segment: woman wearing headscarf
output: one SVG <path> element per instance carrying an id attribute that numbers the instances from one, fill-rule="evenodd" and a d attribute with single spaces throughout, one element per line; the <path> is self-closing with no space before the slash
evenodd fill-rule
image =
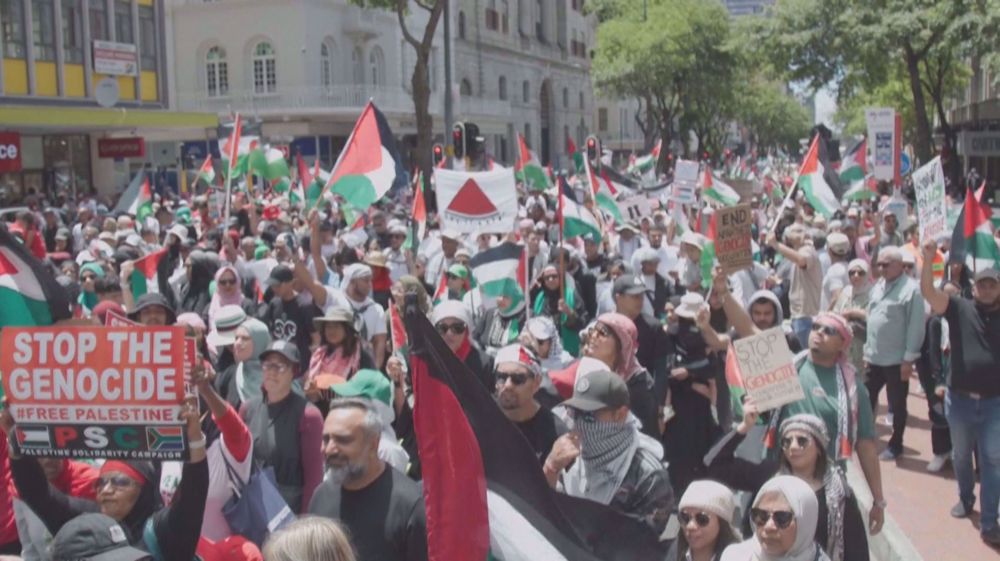
<path id="1" fill-rule="evenodd" d="M 560 333 L 564 348 L 575 357 L 580 355 L 580 339 L 579 332 L 588 322 L 585 304 L 572 277 L 568 274 L 564 275 L 563 283 L 559 283 L 559 271 L 555 265 L 549 265 L 544 268 L 536 286 L 531 290 L 532 316 L 548 316 L 560 327 Z"/>
<path id="2" fill-rule="evenodd" d="M 322 317 L 314 319 L 316 330 L 320 336 L 320 344 L 312 354 L 304 382 L 304 392 L 306 397 L 317 406 L 325 418 L 331 396 L 329 389 L 331 385 L 349 380 L 360 370 L 375 368 L 373 360 L 368 352 L 364 350 L 354 325 L 352 311 L 342 307 L 333 307 Z"/>
<path id="3" fill-rule="evenodd" d="M 717 561 L 727 547 L 740 541 L 739 534 L 731 523 L 737 507 L 733 492 L 723 484 L 708 480 L 701 480 L 690 483 L 678 505 L 678 519 L 681 529 L 667 554 L 667 561 Z"/>
<path id="4" fill-rule="evenodd" d="M 637 360 L 638 337 L 635 324 L 624 315 L 617 313 L 608 313 L 600 315 L 588 334 L 586 344 L 583 349 L 583 357 L 602 361 L 607 367 L 625 380 L 630 394 L 630 410 L 640 422 L 642 432 L 656 439 L 660 438 L 656 401 L 653 394 L 653 381 L 651 375 Z M 563 370 L 549 374 L 557 391 L 566 399 L 572 396 L 574 385 L 583 359 L 575 362 Z"/>
<path id="5" fill-rule="evenodd" d="M 495 384 L 491 358 L 482 351 L 472 339 L 470 321 L 468 312 L 459 301 L 450 300 L 438 304 L 434 309 L 432 316 L 432 322 L 448 346 L 478 378 L 491 394 L 495 389 Z"/>
<path id="6" fill-rule="evenodd" d="M 512 299 L 509 295 L 505 294 L 497 297 L 496 306 L 480 315 L 474 334 L 474 338 L 489 356 L 495 356 L 498 350 L 516 341 L 525 325 L 526 317 L 526 307 L 523 298 Z"/>
<path id="7" fill-rule="evenodd" d="M 261 396 L 261 386 L 263 375 L 259 355 L 267 349 L 271 342 L 270 332 L 266 324 L 254 318 L 247 318 L 236 330 L 233 345 L 234 364 L 222 372 L 215 383 L 217 391 L 237 411 L 242 403 Z"/>
<path id="8" fill-rule="evenodd" d="M 167 507 L 162 507 L 158 491 L 159 471 L 152 462 L 109 460 L 102 465 L 96 487 L 97 501 L 67 496 L 53 487 L 36 459 L 21 456 L 15 446 L 11 451 L 10 469 L 20 498 L 42 519 L 50 533 L 54 536 L 68 522 L 80 514 L 100 512 L 118 521 L 125 530 L 130 544 L 143 550 L 161 553 L 157 558 L 167 561 L 186 561 L 194 558 L 201 530 L 210 470 L 206 458 L 206 440 L 202 432 L 198 410 L 191 404 L 186 404 L 181 415 L 186 425 L 190 458 L 183 466 L 183 474 L 175 500 Z M 0 427 L 10 435 L 16 425 L 5 408 L 0 414 Z"/>
<path id="9" fill-rule="evenodd" d="M 194 249 L 188 256 L 185 262 L 186 275 L 185 280 L 181 285 L 178 293 L 176 313 L 194 312 L 206 319 L 212 298 L 210 294 L 210 285 L 219 266 L 218 258 L 216 254 Z"/>
<path id="10" fill-rule="evenodd" d="M 81 307 L 81 311 L 84 317 L 89 317 L 99 300 L 95 287 L 97 279 L 104 278 L 105 272 L 103 268 L 96 262 L 89 262 L 81 266 L 79 273 L 79 277 L 81 289 L 78 299 L 78 303 Z"/>
<path id="11" fill-rule="evenodd" d="M 709 476 L 722 482 L 734 489 L 756 494 L 758 490 L 777 473 L 796 476 L 806 482 L 815 493 L 818 503 L 818 522 L 814 540 L 821 545 L 832 561 L 868 561 L 870 557 L 865 526 L 857 501 L 848 484 L 843 471 L 826 454 L 829 436 L 824 423 L 815 415 L 799 414 L 788 418 L 781 424 L 779 432 L 782 454 L 779 460 L 766 459 L 758 464 L 735 457 L 736 450 L 757 421 L 758 412 L 750 401 L 744 405 L 744 416 L 742 422 L 719 442 L 705 458 Z"/>
<path id="12" fill-rule="evenodd" d="M 231 265 L 224 265 L 214 274 L 215 289 L 208 309 L 207 320 L 207 325 L 210 330 L 215 328 L 216 315 L 221 307 L 229 305 L 236 305 L 241 307 L 249 317 L 255 316 L 256 308 L 254 302 L 245 296 L 242 291 L 243 282 L 236 268 Z"/>
<path id="13" fill-rule="evenodd" d="M 833 312 L 842 315 L 848 322 L 854 335 L 849 351 L 850 363 L 864 376 L 863 359 L 863 348 L 865 343 L 867 330 L 867 311 L 870 290 L 873 285 L 868 263 L 861 259 L 854 259 L 848 265 L 849 284 L 842 290 L 831 308 Z"/>
<path id="14" fill-rule="evenodd" d="M 814 536 L 818 519 L 818 505 L 816 497 L 809 485 L 797 477 L 782 475 L 770 480 L 762 486 L 753 503 L 751 517 L 755 530 L 755 536 L 741 543 L 730 546 L 723 553 L 721 561 L 831 561 L 828 555 L 815 543 Z"/>

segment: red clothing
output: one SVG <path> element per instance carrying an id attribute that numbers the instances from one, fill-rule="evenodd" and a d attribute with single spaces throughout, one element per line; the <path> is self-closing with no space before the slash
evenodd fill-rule
<path id="1" fill-rule="evenodd" d="M 0 430 L 0 545 L 7 545 L 18 541 L 19 537 L 16 525 L 13 506 L 13 499 L 15 495 L 15 490 L 11 472 L 7 434 Z"/>
<path id="2" fill-rule="evenodd" d="M 64 460 L 64 470 L 55 479 L 49 481 L 56 489 L 70 496 L 92 500 L 96 500 L 96 491 L 94 485 L 99 476 L 99 470 L 91 465 L 81 462 L 70 460 Z"/>
<path id="3" fill-rule="evenodd" d="M 15 222 L 7 228 L 11 233 L 19 236 L 34 256 L 41 260 L 45 259 L 47 255 L 47 251 L 41 234 L 36 228 L 26 232 L 21 225 Z M 31 237 L 30 241 L 27 239 Z"/>
<path id="4" fill-rule="evenodd" d="M 392 282 L 389 269 L 385 267 L 373 266 L 371 268 L 373 273 L 372 280 L 372 290 L 375 292 L 388 292 L 391 288 Z"/>
<path id="5" fill-rule="evenodd" d="M 221 417 L 217 418 L 213 417 L 223 436 L 223 443 L 229 451 L 231 456 L 238 462 L 243 462 L 250 450 L 252 442 L 252 437 L 248 428 L 232 406 L 226 403 L 226 411 Z"/>

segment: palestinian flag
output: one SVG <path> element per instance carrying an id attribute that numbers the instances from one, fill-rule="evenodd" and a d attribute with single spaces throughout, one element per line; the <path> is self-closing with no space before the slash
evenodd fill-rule
<path id="1" fill-rule="evenodd" d="M 714 212 L 709 215 L 705 236 L 707 240 L 702 250 L 699 264 L 702 278 L 702 286 L 706 291 L 712 282 L 714 268 L 717 264 L 715 246 L 715 242 L 717 238 L 717 217 Z"/>
<path id="2" fill-rule="evenodd" d="M 525 140 L 522 134 L 518 132 L 518 158 L 514 166 L 516 177 L 525 184 L 528 190 L 537 191 L 542 191 L 548 189 L 551 185 L 547 175 L 536 155 L 529 149 Z"/>
<path id="3" fill-rule="evenodd" d="M 867 172 L 866 157 L 867 152 L 866 143 L 866 139 L 862 139 L 844 155 L 839 172 L 839 177 L 842 184 L 847 185 L 853 185 L 855 182 L 864 180 Z"/>
<path id="4" fill-rule="evenodd" d="M 878 199 L 877 185 L 872 175 L 868 176 L 859 180 L 850 183 L 848 190 L 844 193 L 843 198 L 851 201 L 874 200 Z"/>
<path id="5" fill-rule="evenodd" d="M 611 215 L 618 224 L 624 223 L 620 210 L 615 200 L 616 192 L 609 182 L 602 177 L 598 176 L 589 161 L 583 162 L 591 195 L 597 207 Z"/>
<path id="6" fill-rule="evenodd" d="M 158 282 L 158 268 L 161 261 L 167 254 L 168 250 L 165 248 L 161 250 L 145 256 L 135 261 L 130 280 L 133 296 L 136 300 L 141 296 L 147 293 L 156 293 L 160 292 Z"/>
<path id="7" fill-rule="evenodd" d="M 564 179 L 560 176 L 557 181 L 561 184 L 559 195 L 558 216 L 564 237 L 569 238 L 591 234 L 595 242 L 600 242 L 602 235 L 601 228 L 592 212 L 576 201 L 572 194 L 568 190 Z"/>
<path id="8" fill-rule="evenodd" d="M 73 303 L 68 300 L 66 291 L 56 281 L 50 270 L 31 254 L 27 247 L 4 227 L 0 224 L 0 311 L 0 327 L 18 327 L 45 326 L 71 317 Z"/>
<path id="9" fill-rule="evenodd" d="M 611 166 L 602 166 L 600 174 L 617 192 L 621 192 L 626 189 L 630 190 L 634 190 L 638 189 L 638 184 L 632 179 L 623 174 Z"/>
<path id="10" fill-rule="evenodd" d="M 327 181 L 329 181 L 331 174 L 321 169 L 318 157 L 315 162 L 310 182 L 304 188 L 304 192 L 305 208 L 307 212 L 315 207 L 319 203 Z"/>
<path id="11" fill-rule="evenodd" d="M 447 272 L 447 268 L 443 268 L 439 280 L 432 298 L 432 305 L 436 306 L 440 303 L 448 299 Z"/>
<path id="12" fill-rule="evenodd" d="M 578 151 L 574 141 L 571 136 L 566 136 L 566 150 L 574 165 L 575 173 L 579 174 L 584 172 L 584 163 L 585 157 L 583 151 Z"/>
<path id="13" fill-rule="evenodd" d="M 506 418 L 488 391 L 444 342 L 428 319 L 412 306 L 403 315 L 410 345 L 410 368 L 415 396 L 414 421 L 422 468 L 427 530 L 428 559 L 442 561 L 498 559 L 505 561 L 611 561 L 664 559 L 657 539 L 644 525 L 597 503 L 557 493 L 547 483 L 532 447 L 517 427 Z"/>
<path id="14" fill-rule="evenodd" d="M 237 112 L 233 124 L 233 129 L 230 135 L 224 142 L 220 140 L 220 152 L 222 159 L 222 166 L 225 177 L 229 180 L 247 173 L 247 163 L 249 155 L 259 145 L 259 137 L 255 135 L 242 135 L 242 118 Z"/>
<path id="15" fill-rule="evenodd" d="M 964 219 L 961 223 L 963 229 L 964 245 L 966 257 L 966 263 L 973 272 L 988 269 L 1000 269 L 1000 249 L 993 235 L 991 219 L 991 208 L 985 203 L 979 200 L 970 188 L 967 194 L 963 211 Z"/>
<path id="16" fill-rule="evenodd" d="M 662 139 L 658 140 L 652 151 L 648 155 L 636 158 L 630 163 L 629 172 L 635 174 L 646 174 L 654 170 L 659 157 L 662 146 Z"/>
<path id="17" fill-rule="evenodd" d="M 134 216 L 136 220 L 141 223 L 148 216 L 152 215 L 152 194 L 150 185 L 144 169 L 140 169 L 127 188 L 119 200 L 114 210 L 115 213 L 125 213 Z"/>
<path id="18" fill-rule="evenodd" d="M 813 140 L 800 169 L 797 184 L 803 191 L 807 200 L 813 208 L 827 219 L 831 219 L 836 211 L 840 210 L 840 203 L 830 187 L 824 178 L 824 169 L 819 160 L 819 135 L 816 135 Z"/>
<path id="19" fill-rule="evenodd" d="M 733 345 L 730 341 L 726 355 L 725 368 L 725 374 L 726 382 L 729 388 L 733 414 L 735 418 L 742 418 L 743 412 L 742 406 L 743 402 L 742 398 L 746 393 L 745 385 L 743 381 L 743 377 L 736 359 L 736 353 Z"/>
<path id="20" fill-rule="evenodd" d="M 407 247 L 414 249 L 419 246 L 420 240 L 423 240 L 425 232 L 427 219 L 427 215 L 424 191 L 424 183 L 422 171 L 416 171 L 416 180 L 413 189 L 414 193 L 411 211 L 411 218 L 414 222 L 416 226 L 416 240 L 413 239 L 414 233 L 414 229 L 410 227 L 408 235 Z"/>
<path id="21" fill-rule="evenodd" d="M 702 193 L 703 198 L 717 203 L 725 207 L 737 205 L 740 200 L 740 196 L 732 187 L 713 175 L 710 168 L 706 166 L 703 176 Z"/>
<path id="22" fill-rule="evenodd" d="M 207 186 L 211 187 L 214 183 L 216 175 L 211 154 L 208 154 L 198 171 L 196 176 L 196 180 L 202 180 Z"/>
<path id="23" fill-rule="evenodd" d="M 401 316 L 395 304 L 390 302 L 389 308 L 390 326 L 392 350 L 394 354 L 399 354 L 401 358 L 405 358 L 407 343 L 407 337 Z"/>
<path id="24" fill-rule="evenodd" d="M 526 283 L 526 263 L 524 246 L 510 242 L 506 242 L 498 246 L 479 253 L 471 259 L 469 264 L 473 276 L 484 296 L 491 299 L 501 296 L 508 296 L 515 305 L 525 299 L 528 293 Z"/>
<path id="25" fill-rule="evenodd" d="M 272 147 L 264 148 L 257 147 L 256 149 L 252 150 L 248 156 L 248 167 L 249 171 L 258 175 L 266 180 L 271 181 L 289 177 L 290 171 L 284 154 L 281 150 Z"/>
<path id="26" fill-rule="evenodd" d="M 379 200 L 392 188 L 401 182 L 405 182 L 406 174 L 394 137 L 386 119 L 370 100 L 364 109 L 337 160 L 323 191 L 330 190 L 343 197 L 348 204 L 358 210 L 365 211 L 374 203 Z"/>

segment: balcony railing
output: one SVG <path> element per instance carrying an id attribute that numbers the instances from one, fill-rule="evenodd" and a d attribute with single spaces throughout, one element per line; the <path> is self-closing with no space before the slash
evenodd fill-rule
<path id="1" fill-rule="evenodd" d="M 207 90 L 177 92 L 178 109 L 189 111 L 200 111 L 222 113 L 237 111 L 248 113 L 292 112 L 296 113 L 315 112 L 326 112 L 345 109 L 359 109 L 372 99 L 381 111 L 410 113 L 414 112 L 412 96 L 400 87 L 379 87 L 368 85 L 347 85 L 283 87 L 279 84 L 276 93 L 257 93 L 252 89 L 230 90 L 227 95 L 210 97 Z M 432 93 L 430 105 L 431 114 L 437 114 L 442 104 L 439 93 Z"/>

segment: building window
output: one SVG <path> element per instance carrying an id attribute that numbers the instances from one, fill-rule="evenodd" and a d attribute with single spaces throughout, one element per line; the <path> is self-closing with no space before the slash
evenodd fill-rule
<path id="1" fill-rule="evenodd" d="M 485 10 L 485 21 L 487 29 L 494 31 L 499 31 L 500 25 L 500 15 L 496 7 L 496 0 L 488 0 L 487 6 Z"/>
<path id="2" fill-rule="evenodd" d="M 228 95 L 228 65 L 226 59 L 226 52 L 223 48 L 216 46 L 209 50 L 206 57 L 206 83 L 209 97 L 222 97 Z"/>
<path id="3" fill-rule="evenodd" d="M 608 128 L 608 111 L 606 107 L 602 107 L 598 109 L 598 132 L 607 132 Z"/>
<path id="4" fill-rule="evenodd" d="M 544 8 L 543 4 L 543 0 L 539 0 L 536 4 L 536 22 L 535 27 L 537 37 L 541 42 L 545 43 L 545 37 L 543 13 Z"/>
<path id="5" fill-rule="evenodd" d="M 155 21 L 155 14 L 152 6 L 139 5 L 138 10 L 140 49 L 140 65 L 143 70 L 156 70 L 157 66 L 157 33 Z"/>
<path id="6" fill-rule="evenodd" d="M 524 128 L 524 136 L 526 144 L 530 147 L 532 144 L 531 127 L 531 123 L 525 123 Z"/>
<path id="7" fill-rule="evenodd" d="M 7 58 L 25 58 L 26 54 L 24 21 L 24 9 L 23 0 L 0 0 L 0 24 L 2 24 L 3 56 Z"/>
<path id="8" fill-rule="evenodd" d="M 509 21 L 510 11 L 509 4 L 508 0 L 502 0 L 501 3 L 502 8 L 501 11 L 501 30 L 503 34 L 509 34 Z"/>
<path id="9" fill-rule="evenodd" d="M 579 104 L 579 108 L 580 110 L 584 110 L 585 106 L 585 95 L 583 91 L 580 91 L 578 96 Z"/>
<path id="10" fill-rule="evenodd" d="M 525 80 L 522 85 L 522 102 L 526 104 L 530 102 L 530 86 L 529 81 Z"/>
<path id="11" fill-rule="evenodd" d="M 54 16 L 54 6 L 52 0 L 32 0 L 32 6 L 33 16 L 32 27 L 35 61 L 55 61 L 56 56 L 55 43 Z"/>
<path id="12" fill-rule="evenodd" d="M 507 81 L 504 76 L 500 76 L 498 80 L 498 96 L 500 100 L 508 100 L 507 87 Z"/>
<path id="13" fill-rule="evenodd" d="M 77 64 L 83 63 L 83 54 L 82 11 L 81 0 L 62 0 L 62 29 L 63 37 L 64 59 L 66 63 Z"/>
<path id="14" fill-rule="evenodd" d="M 90 35 L 92 40 L 108 40 L 108 26 L 107 21 L 106 6 L 104 2 L 99 0 L 94 0 L 89 3 L 89 10 Z"/>
<path id="15" fill-rule="evenodd" d="M 116 39 L 116 42 L 130 44 L 134 43 L 134 38 L 132 26 L 131 3 L 127 1 L 116 0 L 114 12 Z"/>
<path id="16" fill-rule="evenodd" d="M 568 108 L 569 106 L 569 92 L 568 88 L 564 87 L 562 91 L 562 103 L 564 108 Z"/>
<path id="17" fill-rule="evenodd" d="M 374 46 L 369 55 L 369 64 L 371 84 L 377 88 L 385 85 L 384 72 L 384 56 L 380 47 Z"/>
<path id="18" fill-rule="evenodd" d="M 364 69 L 363 54 L 360 47 L 356 47 L 352 52 L 352 64 L 353 80 L 356 85 L 362 85 L 364 82 Z"/>
<path id="19" fill-rule="evenodd" d="M 464 12 L 460 11 L 458 15 L 458 35 L 459 39 L 466 39 L 466 18 Z"/>
<path id="20" fill-rule="evenodd" d="M 320 47 L 320 70 L 321 82 L 324 87 L 332 86 L 333 78 L 331 50 L 327 43 L 323 42 Z"/>
<path id="21" fill-rule="evenodd" d="M 252 57 L 254 88 L 254 94 L 267 94 L 276 92 L 276 61 L 274 49 L 269 42 L 260 42 L 255 46 Z"/>
<path id="22" fill-rule="evenodd" d="M 460 84 L 460 95 L 464 97 L 467 96 L 472 96 L 473 92 L 471 82 L 467 79 L 463 79 Z"/>

